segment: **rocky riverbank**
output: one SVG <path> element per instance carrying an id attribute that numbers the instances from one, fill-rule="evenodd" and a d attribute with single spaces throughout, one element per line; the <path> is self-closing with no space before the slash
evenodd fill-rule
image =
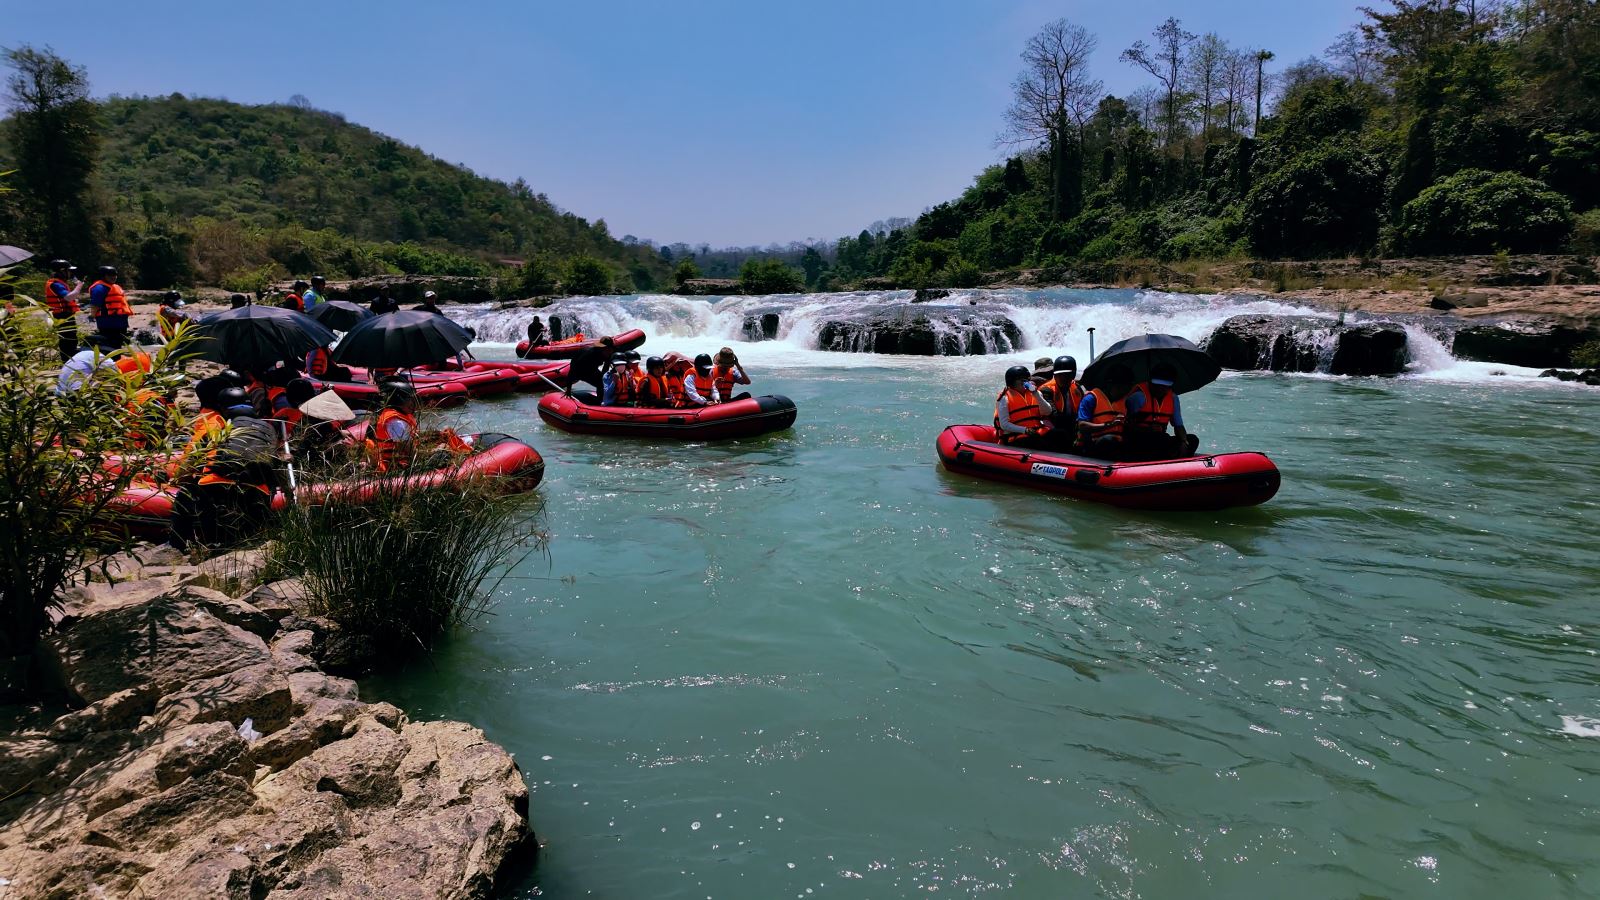
<path id="1" fill-rule="evenodd" d="M 258 554 L 233 554 L 191 567 L 169 549 L 150 549 L 112 560 L 98 579 L 72 590 L 64 617 L 42 653 L 67 701 L 58 709 L 8 709 L 0 749 L 0 897 L 476 897 L 489 895 L 501 868 L 534 852 L 527 821 L 528 793 L 515 760 L 476 728 L 459 722 L 412 722 L 394 705 L 361 701 L 355 682 L 335 674 L 346 646 L 332 623 L 305 615 L 295 582 L 261 585 Z"/>

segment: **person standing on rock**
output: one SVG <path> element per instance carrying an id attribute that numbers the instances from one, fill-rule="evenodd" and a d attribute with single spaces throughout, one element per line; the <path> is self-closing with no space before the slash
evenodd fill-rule
<path id="1" fill-rule="evenodd" d="M 69 286 L 68 279 L 72 277 L 73 268 L 67 260 L 57 259 L 50 263 L 52 273 L 45 283 L 45 303 L 54 321 L 54 328 L 58 343 L 58 351 L 64 363 L 78 352 L 80 340 L 76 316 L 79 306 L 77 301 L 82 289 L 82 280 L 76 280 Z"/>
<path id="2" fill-rule="evenodd" d="M 424 292 L 421 303 L 414 307 L 415 310 L 427 312 L 437 315 L 443 315 L 443 312 L 437 304 L 437 293 L 431 290 Z"/>
<path id="3" fill-rule="evenodd" d="M 325 301 L 326 281 L 322 275 L 313 275 L 310 281 L 309 289 L 302 294 L 301 298 L 304 312 L 309 313 L 320 303 Z"/>
<path id="4" fill-rule="evenodd" d="M 98 332 L 113 343 L 114 347 L 119 348 L 126 345 L 129 331 L 129 319 L 132 313 L 123 288 L 118 283 L 118 270 L 111 266 L 100 266 L 96 282 L 90 287 L 87 303 Z"/>
<path id="5" fill-rule="evenodd" d="M 400 307 L 398 301 L 393 298 L 387 285 L 379 288 L 377 295 L 370 302 L 370 311 L 375 314 L 385 314 L 399 311 Z"/>

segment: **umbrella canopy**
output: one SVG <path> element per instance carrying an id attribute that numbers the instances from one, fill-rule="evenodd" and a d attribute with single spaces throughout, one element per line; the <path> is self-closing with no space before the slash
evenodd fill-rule
<path id="1" fill-rule="evenodd" d="M 195 326 L 200 358 L 250 369 L 265 369 L 285 360 L 299 359 L 312 349 L 327 346 L 337 340 L 332 331 L 304 314 L 279 307 L 248 305 L 242 307 L 205 316 Z"/>
<path id="2" fill-rule="evenodd" d="M 447 317 L 417 310 L 403 310 L 370 318 L 355 326 L 341 340 L 333 355 L 339 363 L 376 368 L 401 368 L 437 364 L 465 350 L 473 338 L 464 328 Z"/>
<path id="3" fill-rule="evenodd" d="M 327 327 L 340 331 L 347 331 L 373 315 L 368 309 L 347 301 L 325 301 L 317 304 L 308 314 Z"/>
<path id="4" fill-rule="evenodd" d="M 1086 390 L 1104 387 L 1109 371 L 1120 364 L 1130 368 L 1135 383 L 1150 381 L 1152 369 L 1163 365 L 1171 367 L 1175 376 L 1172 391 L 1179 394 L 1198 389 L 1215 380 L 1221 373 L 1220 365 L 1192 342 L 1178 336 L 1159 334 L 1146 334 L 1121 341 L 1108 348 L 1083 372 L 1080 382 Z"/>
<path id="5" fill-rule="evenodd" d="M 33 257 L 33 253 L 24 249 L 8 245 L 0 245 L 0 266 L 11 266 L 27 260 Z"/>

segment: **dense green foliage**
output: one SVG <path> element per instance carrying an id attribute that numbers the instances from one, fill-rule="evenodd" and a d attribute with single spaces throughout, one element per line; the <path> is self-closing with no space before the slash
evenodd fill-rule
<path id="1" fill-rule="evenodd" d="M 18 168 L 14 186 L 17 192 L 1 210 L 15 210 L 9 217 L 0 213 L 0 232 L 12 239 L 35 235 L 58 255 L 83 255 L 95 251 L 95 229 L 91 219 L 90 184 L 100 146 L 94 103 L 89 100 L 86 70 L 73 66 L 49 53 L 25 46 L 2 54 L 14 73 L 6 80 L 13 114 L 4 124 L 3 141 L 16 149 L 17 156 L 32 163 Z M 0 164 L 0 172 L 12 167 Z"/>
<path id="2" fill-rule="evenodd" d="M 482 177 L 324 111 L 289 105 L 246 106 L 226 101 L 173 95 L 165 98 L 114 98 L 90 107 L 101 146 L 90 199 L 63 207 L 93 212 L 107 225 L 85 248 L 71 250 L 80 266 L 110 259 L 141 288 L 196 281 L 215 284 L 321 273 L 337 278 L 389 273 L 490 275 L 503 261 L 541 257 L 563 269 L 567 259 L 584 256 L 602 260 L 617 277 L 607 287 L 648 289 L 668 277 L 672 267 L 651 247 L 613 239 L 603 221 L 590 222 L 562 210 L 521 181 L 509 184 Z M 0 230 L 45 248 L 54 245 L 46 233 L 26 227 L 20 209 L 0 207 Z M 0 168 L 36 169 L 26 146 L 12 134 L 0 147 Z"/>
<path id="3" fill-rule="evenodd" d="M 1060 273 L 1078 264 L 1137 258 L 1166 261 L 1251 255 L 1271 258 L 1541 250 L 1600 251 L 1600 6 L 1586 0 L 1530 0 L 1494 5 L 1463 0 L 1391 0 L 1384 9 L 1366 11 L 1366 24 L 1334 41 L 1325 59 L 1308 59 L 1276 73 L 1265 70 L 1272 54 L 1248 48 L 1235 50 L 1215 34 L 1196 36 L 1171 19 L 1155 30 L 1153 45 L 1136 44 L 1123 59 L 1152 74 L 1159 84 L 1126 98 L 1106 97 L 1089 104 L 1081 92 L 1044 97 L 1056 118 L 1033 123 L 1038 140 L 1004 165 L 990 167 L 961 195 L 888 232 L 869 231 L 837 241 L 828 270 L 807 281 L 832 285 L 884 278 L 903 287 L 971 284 L 974 268 L 990 273 L 1033 266 Z M 1072 31 L 1055 22 L 1029 43 L 1008 123 L 1040 106 L 1040 46 L 1059 48 Z M 1058 83 L 1094 87 L 1083 59 L 1062 52 L 1044 61 L 1071 76 Z"/>
<path id="4" fill-rule="evenodd" d="M 746 294 L 767 294 L 792 293 L 802 289 L 806 282 L 803 274 L 778 259 L 751 259 L 744 262 L 740 275 L 741 287 Z"/>

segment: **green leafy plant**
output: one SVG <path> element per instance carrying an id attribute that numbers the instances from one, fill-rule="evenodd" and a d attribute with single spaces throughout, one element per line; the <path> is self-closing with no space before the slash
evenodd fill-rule
<path id="1" fill-rule="evenodd" d="M 802 290 L 805 285 L 803 273 L 776 259 L 757 260 L 757 259 L 746 260 L 741 269 L 740 276 L 741 285 L 745 294 L 755 295 L 793 293 Z"/>
<path id="2" fill-rule="evenodd" d="M 1571 358 L 1574 366 L 1586 368 L 1600 368 L 1600 340 L 1590 340 L 1579 345 L 1572 351 Z"/>
<path id="3" fill-rule="evenodd" d="M 1430 186 L 1403 207 L 1396 235 L 1402 247 L 1412 253 L 1488 252 L 1503 249 L 1514 253 L 1556 249 L 1564 244 L 1574 225 L 1569 201 L 1537 180 L 1510 172 L 1494 172 L 1474 169 L 1461 171 Z"/>
<path id="4" fill-rule="evenodd" d="M 605 295 L 613 292 L 614 274 L 606 263 L 593 257 L 579 256 L 568 261 L 563 287 L 566 293 L 576 295 Z"/>

